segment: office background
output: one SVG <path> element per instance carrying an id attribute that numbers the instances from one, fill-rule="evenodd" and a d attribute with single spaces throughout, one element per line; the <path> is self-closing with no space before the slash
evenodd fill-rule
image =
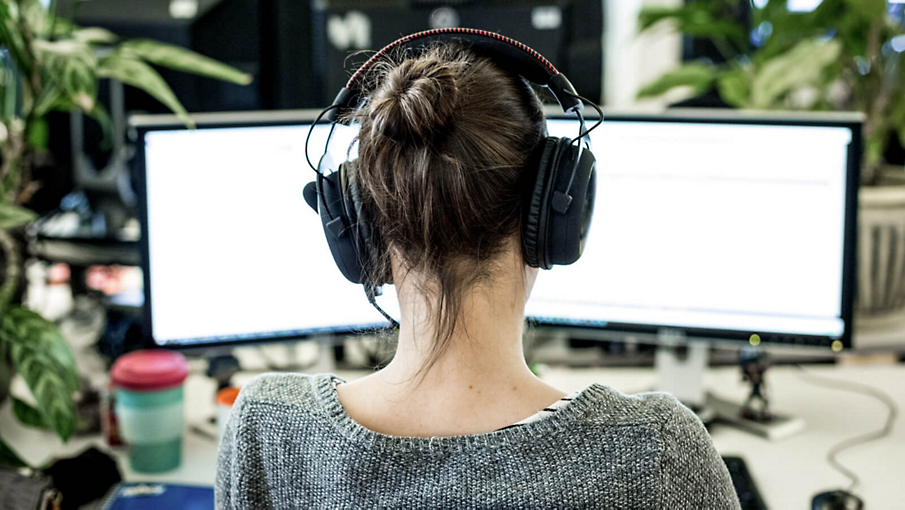
<path id="1" fill-rule="evenodd" d="M 61 19 L 48 40 L 67 22 L 106 29 L 126 40 L 149 38 L 206 55 L 236 69 L 213 80 L 149 59 L 198 126 L 193 133 L 152 93 L 119 80 L 99 79 L 95 99 L 110 115 L 103 124 L 72 103 L 48 113 L 36 136 L 43 140 L 28 170 L 38 185 L 17 205 L 36 212 L 27 222 L 15 219 L 20 210 L 5 209 L 0 222 L 22 254 L 20 285 L 10 300 L 40 314 L 63 333 L 58 337 L 73 354 L 79 405 L 59 414 L 49 411 L 51 397 L 35 391 L 40 379 L 23 371 L 11 354 L 1 361 L 0 432 L 14 459 L 35 467 L 94 446 L 113 455 L 124 480 L 212 485 L 217 440 L 215 392 L 266 371 L 333 372 L 352 380 L 387 362 L 393 350 L 382 334 L 345 334 L 358 327 L 378 325 L 359 289 L 361 316 L 332 318 L 326 326 L 260 320 L 255 325 L 231 323 L 232 331 L 205 330 L 225 308 L 213 305 L 221 287 L 240 288 L 238 273 L 257 271 L 242 262 L 320 234 L 315 215 L 313 227 L 274 222 L 256 254 L 240 253 L 228 236 L 217 237 L 225 255 L 211 287 L 189 285 L 178 235 L 198 242 L 216 229 L 210 218 L 229 209 L 208 192 L 212 175 L 188 173 L 212 160 L 221 166 L 273 141 L 256 128 L 297 138 L 370 53 L 402 35 L 425 29 L 468 26 L 499 32 L 523 42 L 550 58 L 583 95 L 603 106 L 607 119 L 594 147 L 628 147 L 654 136 L 665 158 L 696 159 L 665 176 L 663 162 L 609 149 L 605 158 L 655 176 L 699 183 L 729 176 L 760 182 L 773 169 L 761 211 L 743 217 L 764 228 L 750 252 L 740 239 L 735 263 L 720 270 L 776 277 L 776 300 L 745 289 L 717 300 L 744 315 L 768 312 L 784 326 L 734 325 L 697 314 L 691 324 L 659 313 L 673 305 L 706 302 L 706 287 L 638 270 L 657 282 L 662 301 L 629 316 L 609 298 L 607 313 L 575 314 L 572 301 L 551 313 L 564 290 L 541 285 L 543 306 L 533 307 L 524 350 L 533 370 L 553 384 L 572 390 L 597 381 L 628 393 L 660 389 L 672 392 L 698 411 L 731 469 L 746 508 L 806 508 L 823 492 L 847 488 L 873 509 L 901 505 L 905 431 L 894 419 L 905 374 L 905 172 L 902 53 L 905 49 L 902 3 L 831 0 L 748 1 L 610 0 L 451 2 L 428 1 L 60 0 L 40 4 Z M 178 469 L 151 475 L 136 471 L 102 432 L 110 366 L 126 352 L 163 345 L 189 357 L 183 459 Z M 684 242 L 704 231 L 702 226 L 667 228 L 659 218 L 641 221 L 647 206 L 628 214 L 610 205 L 615 221 L 594 226 L 616 236 L 613 225 L 628 225 L 621 239 L 688 267 L 705 261 Z M 753 372 L 765 378 L 775 419 L 768 427 L 738 416 L 750 394 Z M 876 432 L 883 437 L 838 455 L 856 482 L 824 458 L 847 440 Z M 688 212 L 687 202 L 730 208 L 729 188 L 672 205 Z M 27 106 L 26 95 L 5 92 L 4 115 L 13 116 Z M 829 193 L 781 199 L 802 179 Z M 774 42 L 806 18 L 812 31 L 785 45 Z M 571 131 L 575 120 L 550 105 L 551 128 Z M 269 287 L 274 317 L 298 304 Z M 216 139 L 219 128 L 244 129 L 245 153 L 228 137 Z M 191 309 L 195 294 L 206 304 L 187 316 L 195 333 L 169 318 Z M 3 55 L 6 84 L 18 80 L 11 45 Z M 710 250 L 727 249 L 734 237 L 707 231 Z M 174 170 L 173 181 L 151 181 L 154 163 Z M 655 202 L 651 186 L 623 197 Z M 168 222 L 171 237 L 151 235 L 155 221 Z M 782 312 L 792 311 L 812 322 L 790 326 Z M 281 178 L 285 160 L 274 158 L 268 178 Z M 719 229 L 736 232 L 744 207 Z M 45 333 L 42 323 L 20 336 L 29 342 Z M 299 192 L 298 203 L 281 210 L 309 214 Z M 685 153 L 665 142 L 687 135 Z M 721 279 L 713 269 L 698 279 L 717 285 Z M 293 187 L 311 176 L 284 177 Z M 796 237 L 803 227 L 824 236 Z M 807 283 L 800 269 L 807 266 L 815 278 Z M 657 204 L 669 202 L 669 192 L 659 191 Z M 71 420 L 64 434 L 54 418 Z M 705 149 L 719 138 L 725 151 Z M 658 234 L 677 233 L 665 246 Z M 178 187 L 184 194 L 153 193 Z M 246 185 L 265 195 L 268 186 Z M 0 282 L 13 280 L 4 268 Z"/>

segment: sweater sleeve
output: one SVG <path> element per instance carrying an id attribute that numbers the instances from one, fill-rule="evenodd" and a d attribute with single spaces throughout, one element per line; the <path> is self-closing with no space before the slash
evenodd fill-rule
<path id="1" fill-rule="evenodd" d="M 699 418 L 671 396 L 673 405 L 668 406 L 669 416 L 662 426 L 660 436 L 659 469 L 659 508 L 697 508 L 720 509 L 740 509 L 740 505 L 727 469 L 721 457 L 716 450 L 710 437 Z"/>
<path id="2" fill-rule="evenodd" d="M 234 508 L 234 499 L 236 487 L 237 464 L 235 454 L 235 446 L 236 436 L 235 431 L 236 413 L 232 412 L 219 445 L 215 483 L 215 509 L 225 509 Z"/>

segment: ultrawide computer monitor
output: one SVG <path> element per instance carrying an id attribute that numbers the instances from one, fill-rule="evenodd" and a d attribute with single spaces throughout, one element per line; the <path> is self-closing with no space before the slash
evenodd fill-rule
<path id="1" fill-rule="evenodd" d="M 690 112 L 658 116 L 612 115 L 591 135 L 598 171 L 595 210 L 585 251 L 579 262 L 540 273 L 525 312 L 536 324 L 596 333 L 749 340 L 840 348 L 850 346 L 860 122 L 857 117 L 755 118 L 729 113 L 716 115 Z M 387 322 L 368 302 L 361 288 L 346 281 L 333 263 L 318 216 L 305 204 L 301 189 L 315 177 L 305 160 L 304 145 L 312 117 L 263 114 L 201 116 L 197 130 L 185 130 L 167 118 L 134 118 L 140 142 L 136 160 L 142 205 L 146 330 L 156 344 L 169 347 L 197 347 L 347 333 L 385 326 Z M 355 127 L 339 126 L 330 145 L 332 159 L 338 161 L 355 155 Z M 547 129 L 552 136 L 574 136 L 578 131 L 575 119 L 550 118 Z M 317 125 L 313 131 L 310 153 L 316 163 L 330 126 Z M 387 285 L 378 301 L 392 316 L 399 316 L 393 287 Z"/>

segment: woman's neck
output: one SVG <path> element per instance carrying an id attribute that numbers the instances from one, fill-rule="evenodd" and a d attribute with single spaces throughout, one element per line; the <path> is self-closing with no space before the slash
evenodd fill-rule
<path id="1" fill-rule="evenodd" d="M 525 361 L 521 341 L 524 323 L 524 309 L 536 271 L 525 268 L 520 252 L 513 252 L 496 275 L 472 287 L 463 298 L 460 315 L 448 344 L 438 357 L 432 356 L 432 347 L 437 340 L 436 297 L 421 291 L 426 287 L 411 272 L 404 278 L 395 278 L 401 310 L 399 340 L 395 357 L 385 368 L 364 378 L 338 387 L 339 398 L 347 413 L 366 428 L 390 435 L 413 436 L 448 436 L 488 432 L 518 422 L 561 398 L 564 393 L 544 383 L 532 374 Z"/>
<path id="2" fill-rule="evenodd" d="M 463 298 L 461 314 L 447 346 L 436 359 L 432 359 L 432 347 L 437 340 L 436 316 L 432 307 L 436 303 L 429 303 L 423 294 L 413 291 L 413 286 L 401 286 L 400 295 L 401 318 L 397 351 L 393 361 L 383 370 L 386 377 L 406 386 L 408 381 L 419 387 L 434 388 L 441 385 L 451 388 L 465 388 L 469 386 L 496 384 L 502 381 L 516 382 L 533 377 L 525 362 L 522 345 L 526 283 L 511 278 L 509 282 L 498 278 L 471 289 Z"/>
<path id="3" fill-rule="evenodd" d="M 515 244 L 495 262 L 493 274 L 468 289 L 462 298 L 459 316 L 449 342 L 436 358 L 433 347 L 438 340 L 437 294 L 423 290 L 430 287 L 417 273 L 394 270 L 394 275 L 405 275 L 396 284 L 401 313 L 399 339 L 396 355 L 390 364 L 376 375 L 401 398 L 408 398 L 416 394 L 439 396 L 450 402 L 469 402 L 489 394 L 491 389 L 505 388 L 510 392 L 536 393 L 549 387 L 532 374 L 525 361 L 522 340 L 525 306 L 538 271 L 525 267 L 519 245 Z"/>

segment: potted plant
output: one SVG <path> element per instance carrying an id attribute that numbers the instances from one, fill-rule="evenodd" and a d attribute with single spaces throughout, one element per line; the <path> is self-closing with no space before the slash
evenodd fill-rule
<path id="1" fill-rule="evenodd" d="M 56 325 L 22 306 L 24 263 L 22 230 L 36 216 L 24 206 L 39 185 L 30 176 L 33 157 L 47 148 L 48 129 L 45 117 L 50 112 L 80 110 L 109 130 L 110 121 L 103 107 L 96 100 L 98 81 L 105 78 L 114 79 L 143 90 L 164 104 L 191 127 L 192 120 L 169 87 L 152 66 L 160 66 L 242 84 L 251 82 L 250 75 L 185 49 L 149 40 L 121 40 L 109 31 L 98 28 L 81 28 L 57 16 L 37 0 L 0 0 L 0 160 L 0 336 L 0 402 L 7 395 L 9 379 L 13 370 L 23 378 L 34 398 L 35 406 L 13 397 L 13 409 L 18 419 L 28 425 L 51 429 L 66 441 L 75 428 L 76 418 L 73 395 L 80 387 L 78 373 L 70 351 Z M 0 436 L 0 465 L 25 466 L 24 462 Z"/>
<path id="2" fill-rule="evenodd" d="M 643 8 L 639 18 L 639 29 L 644 32 L 668 20 L 684 35 L 710 41 L 722 57 L 719 63 L 707 60 L 689 62 L 644 86 L 637 95 L 641 98 L 659 96 L 677 87 L 688 87 L 694 94 L 715 93 L 723 103 L 736 108 L 826 111 L 831 110 L 858 111 L 864 114 L 864 144 L 859 201 L 858 291 L 856 305 L 861 325 L 897 319 L 905 304 L 905 171 L 902 159 L 892 160 L 890 144 L 905 144 L 905 62 L 901 62 L 905 44 L 904 5 L 887 4 L 886 0 L 824 0 L 810 12 L 790 12 L 786 0 L 750 1 L 750 16 L 739 16 L 739 8 L 749 0 L 697 0 L 679 8 Z"/>

